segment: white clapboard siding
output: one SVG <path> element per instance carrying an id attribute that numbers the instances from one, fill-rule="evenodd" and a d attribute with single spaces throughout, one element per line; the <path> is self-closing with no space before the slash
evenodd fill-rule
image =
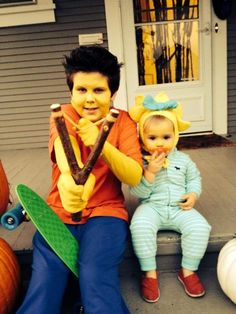
<path id="1" fill-rule="evenodd" d="M 56 19 L 55 23 L 0 28 L 0 150 L 4 150 L 47 147 L 49 126 L 50 106 L 53 103 L 67 103 L 70 98 L 69 90 L 66 84 L 63 65 L 62 67 L 63 56 L 78 45 L 78 34 L 103 33 L 104 42 L 103 46 L 107 47 L 107 38 L 105 14 L 104 0 L 55 0 L 56 9 L 55 12 Z"/>
<path id="2" fill-rule="evenodd" d="M 232 9 L 230 17 L 229 16 L 227 25 L 228 33 L 227 40 L 228 50 L 228 134 L 231 135 L 235 135 L 236 133 L 236 1 L 232 1 Z"/>

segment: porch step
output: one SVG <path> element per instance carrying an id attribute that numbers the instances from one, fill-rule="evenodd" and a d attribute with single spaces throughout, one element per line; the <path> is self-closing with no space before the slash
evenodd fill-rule
<path id="1" fill-rule="evenodd" d="M 181 238 L 179 234 L 174 232 L 168 231 L 162 231 L 158 233 L 157 240 L 158 253 L 157 254 L 157 261 L 158 269 L 163 270 L 169 270 L 174 269 L 176 264 L 180 261 L 181 257 Z M 202 265 L 205 267 L 215 267 L 217 258 L 219 252 L 226 243 L 230 240 L 234 238 L 235 234 L 225 234 L 218 235 L 220 234 L 211 234 L 205 256 L 202 261 Z M 135 259 L 134 254 L 132 246 L 131 239 L 129 239 L 128 246 L 125 255 L 125 259 Z"/>
<path id="2" fill-rule="evenodd" d="M 176 285 L 176 283 L 172 285 L 170 278 L 176 277 L 176 272 L 180 268 L 181 262 L 181 257 L 180 238 L 178 234 L 173 232 L 160 232 L 157 243 L 158 247 L 157 266 L 158 270 L 162 275 L 164 283 L 167 279 L 168 284 L 171 287 Z M 139 265 L 132 248 L 131 241 L 129 241 L 127 249 L 125 253 L 125 257 L 120 266 L 120 274 L 122 285 L 128 300 L 133 298 L 128 287 L 132 284 L 132 290 L 138 299 L 139 287 L 138 283 L 141 272 L 140 271 Z M 219 251 L 228 240 L 223 236 L 213 236 L 211 237 L 207 251 L 200 265 L 199 270 L 205 274 L 210 270 L 212 274 L 215 273 Z M 23 250 L 14 250 L 17 256 L 21 266 L 22 276 L 22 298 L 27 288 L 31 274 L 32 253 L 32 249 L 27 249 Z M 138 309 L 131 313 L 155 313 L 153 312 L 140 312 Z M 190 313 L 203 313 L 209 314 L 212 312 L 187 312 Z M 231 312 L 221 312 L 225 314 L 231 314 Z M 179 312 L 179 314 L 183 314 L 185 312 Z M 176 278 L 172 279 L 176 282 Z M 211 290 L 213 288 L 210 283 Z M 165 314 L 170 313 L 172 312 L 166 312 Z M 216 278 L 214 282 L 218 281 Z M 131 304 L 133 308 L 135 306 Z M 234 310 L 236 310 L 235 306 Z"/>
<path id="3" fill-rule="evenodd" d="M 179 265 L 181 258 L 181 239 L 179 234 L 171 231 L 162 231 L 158 233 L 157 242 L 158 252 L 157 257 L 157 261 L 158 269 L 161 270 L 166 271 L 175 269 Z M 208 246 L 204 257 L 201 263 L 203 268 L 210 267 L 215 267 L 217 262 L 218 254 L 219 252 L 226 243 L 235 237 L 235 234 L 228 234 L 226 237 L 225 233 L 221 235 L 217 234 L 211 234 Z M 32 261 L 32 247 L 27 249 L 13 249 L 18 258 L 21 265 L 30 265 Z M 127 247 L 124 259 L 123 264 L 131 265 L 132 268 L 133 263 L 136 263 L 136 258 L 132 246 L 131 239 L 129 238 Z"/>
<path id="4" fill-rule="evenodd" d="M 198 272 L 206 289 L 206 294 L 203 298 L 193 299 L 187 296 L 177 278 L 177 269 L 179 268 L 181 256 L 180 254 L 166 255 L 160 255 L 157 260 L 159 265 L 159 282 L 161 294 L 160 300 L 156 303 L 152 304 L 144 302 L 140 295 L 139 284 L 140 286 L 140 270 L 136 259 L 132 256 L 126 256 L 120 267 L 120 279 L 122 294 L 132 314 L 221 314 L 234 314 L 236 310 L 236 306 L 223 292 L 217 280 L 216 268 L 218 252 L 207 252 L 201 264 Z M 22 299 L 27 288 L 31 270 L 30 266 L 31 264 L 32 251 L 26 251 L 16 252 L 20 260 L 23 272 Z M 72 304 L 76 297 L 76 285 L 74 277 L 71 277 L 65 297 L 63 307 L 62 314 L 72 314 Z"/>

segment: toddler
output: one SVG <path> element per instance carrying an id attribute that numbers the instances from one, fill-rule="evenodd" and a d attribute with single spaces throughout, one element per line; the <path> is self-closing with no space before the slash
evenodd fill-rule
<path id="1" fill-rule="evenodd" d="M 139 123 L 139 133 L 143 151 L 143 156 L 145 169 L 140 183 L 136 186 L 130 188 L 132 194 L 139 198 L 140 204 L 133 216 L 130 227 L 135 254 L 137 255 L 143 275 L 141 282 L 141 293 L 144 300 L 148 302 L 156 302 L 160 296 L 156 266 L 157 243 L 156 239 L 158 230 L 172 230 L 181 233 L 182 261 L 182 267 L 178 273 L 178 278 L 187 294 L 192 297 L 199 297 L 205 295 L 205 290 L 196 272 L 207 247 L 211 227 L 206 220 L 194 207 L 201 192 L 201 179 L 199 171 L 194 163 L 187 154 L 178 151 L 176 147 L 179 137 L 179 131 L 185 131 L 191 124 L 182 120 L 182 106 L 173 100 L 169 100 L 165 93 L 160 93 L 156 97 L 148 96 L 136 96 L 136 104 L 130 111 L 130 116 L 134 121 Z"/>

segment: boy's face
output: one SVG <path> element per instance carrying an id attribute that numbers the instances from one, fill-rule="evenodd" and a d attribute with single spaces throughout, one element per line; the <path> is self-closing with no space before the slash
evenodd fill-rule
<path id="1" fill-rule="evenodd" d="M 97 72 L 86 73 L 88 72 L 77 72 L 73 77 L 73 81 L 74 85 L 71 94 L 71 101 L 72 105 L 82 118 L 85 118 L 93 122 L 95 122 L 103 118 L 108 114 L 110 107 L 110 103 L 112 99 L 110 90 L 108 84 L 108 78 Z"/>
<path id="2" fill-rule="evenodd" d="M 169 120 L 167 119 L 163 119 L 165 120 L 160 120 L 157 122 L 151 122 L 148 127 L 144 127 L 143 138 L 143 145 L 145 149 L 146 150 L 151 154 L 152 154 L 159 148 L 164 148 L 167 153 L 168 154 L 174 147 L 175 138 L 174 129 L 173 123 Z"/>

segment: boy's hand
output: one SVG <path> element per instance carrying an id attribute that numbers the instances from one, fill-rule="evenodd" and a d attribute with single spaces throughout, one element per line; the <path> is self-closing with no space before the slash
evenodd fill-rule
<path id="1" fill-rule="evenodd" d="M 70 173 L 63 173 L 65 174 L 61 174 L 58 183 L 58 188 L 60 196 L 64 209 L 70 213 L 76 213 L 84 209 L 87 205 L 87 203 L 93 191 L 95 183 L 95 176 L 92 174 L 90 174 L 85 184 L 83 185 L 76 185 Z"/>
<path id="2" fill-rule="evenodd" d="M 94 146 L 95 143 L 97 139 L 99 131 L 98 127 L 92 122 L 90 120 L 83 118 L 81 118 L 78 123 L 78 133 L 85 146 Z"/>
<path id="3" fill-rule="evenodd" d="M 197 200 L 197 198 L 198 198 L 196 193 L 192 192 L 190 193 L 188 193 L 182 196 L 181 203 L 180 201 L 179 205 L 181 208 L 181 209 L 185 210 L 189 210 L 193 208 Z"/>

